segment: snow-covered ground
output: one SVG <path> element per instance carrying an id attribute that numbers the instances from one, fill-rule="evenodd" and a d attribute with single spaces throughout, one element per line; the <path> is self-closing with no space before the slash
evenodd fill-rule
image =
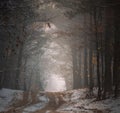
<path id="1" fill-rule="evenodd" d="M 33 103 L 32 101 L 28 105 L 27 103 L 23 106 L 21 105 L 17 107 L 14 106 L 15 103 L 23 99 L 23 91 L 22 91 L 7 89 L 4 88 L 0 90 L 0 113 L 7 113 L 14 113 L 10 111 L 9 112 L 9 108 L 12 107 L 14 108 L 16 112 L 15 113 L 120 113 L 120 98 L 116 99 L 111 98 L 106 100 L 99 101 L 95 101 L 95 98 L 89 99 L 85 99 L 86 95 L 86 94 L 88 91 L 88 89 L 81 89 L 68 91 L 60 92 L 40 92 L 36 95 L 37 101 Z M 17 110 L 19 107 L 19 112 Z M 33 98 L 32 95 L 31 98 Z"/>
<path id="2" fill-rule="evenodd" d="M 4 88 L 0 90 L 0 113 L 2 111 L 6 111 L 9 106 L 13 104 L 13 102 L 15 102 L 17 100 L 22 100 L 23 91 L 14 90 L 8 89 L 7 89 Z"/>

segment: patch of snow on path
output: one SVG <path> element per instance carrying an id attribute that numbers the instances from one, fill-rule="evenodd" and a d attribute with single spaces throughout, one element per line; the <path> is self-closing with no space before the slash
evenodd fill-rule
<path id="1" fill-rule="evenodd" d="M 13 100 L 17 99 L 20 100 L 22 99 L 22 96 L 23 92 L 21 91 L 9 89 L 7 89 L 4 88 L 0 90 L 0 112 L 3 111 L 5 111 L 6 108 L 10 106 L 8 105 L 11 105 Z"/>
<path id="2" fill-rule="evenodd" d="M 25 108 L 23 111 L 23 113 L 29 113 L 34 112 L 43 108 L 46 106 L 46 103 L 40 102 L 42 103 L 38 103 Z"/>

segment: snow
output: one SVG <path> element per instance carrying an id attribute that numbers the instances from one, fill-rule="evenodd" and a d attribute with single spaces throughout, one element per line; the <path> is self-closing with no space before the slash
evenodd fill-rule
<path id="1" fill-rule="evenodd" d="M 81 98 L 85 98 L 86 96 L 86 91 L 87 93 L 88 89 L 81 89 L 79 90 L 73 90 L 73 95 L 72 93 L 71 99 L 72 101 L 76 100 L 75 101 L 80 99 Z"/>
<path id="2" fill-rule="evenodd" d="M 23 110 L 23 113 L 27 113 L 34 112 L 45 107 L 46 103 L 37 103 L 39 104 L 35 104 L 28 107 Z"/>
<path id="3" fill-rule="evenodd" d="M 22 91 L 7 89 L 4 88 L 0 90 L 0 112 L 5 110 L 5 109 L 13 103 L 11 103 L 14 99 L 14 101 L 17 100 L 21 100 L 22 98 L 23 91 L 22 93 Z"/>
<path id="4" fill-rule="evenodd" d="M 79 90 L 75 90 L 60 92 L 49 92 L 51 93 L 45 92 L 41 92 L 41 91 L 37 94 L 38 102 L 33 104 L 26 104 L 28 105 L 20 108 L 22 109 L 22 113 L 36 113 L 37 111 L 41 112 L 40 110 L 44 109 L 45 110 L 44 113 L 51 113 L 55 112 L 64 113 L 99 113 L 97 112 L 104 113 L 119 113 L 120 111 L 120 97 L 116 99 L 114 99 L 112 98 L 100 101 L 95 101 L 95 98 L 88 99 L 84 98 L 86 97 L 86 93 L 88 93 L 88 89 L 77 89 Z M 23 92 L 22 91 L 7 89 L 4 88 L 0 90 L 0 112 L 5 111 L 7 111 L 12 104 L 14 102 L 18 99 L 19 100 L 23 99 L 22 96 Z M 55 109 L 53 112 L 53 107 L 55 107 Z M 64 103 L 60 104 L 62 100 L 62 102 Z M 95 93 L 97 92 L 95 91 L 94 91 Z M 52 107 L 50 106 L 53 105 Z M 57 104 L 57 108 L 56 106 Z M 52 99 L 54 100 L 51 100 Z M 54 103 L 51 103 L 52 102 Z"/>

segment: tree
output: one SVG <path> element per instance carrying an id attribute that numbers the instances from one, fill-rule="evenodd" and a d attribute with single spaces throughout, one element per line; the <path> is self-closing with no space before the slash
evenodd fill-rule
<path id="1" fill-rule="evenodd" d="M 115 30 L 114 45 L 114 57 L 113 72 L 113 76 L 115 89 L 114 92 L 115 97 L 118 97 L 119 92 L 120 78 L 120 47 L 119 49 L 120 45 L 120 39 L 119 35 L 120 29 L 120 16 L 119 9 L 119 5 L 118 5 L 114 7 L 114 24 Z"/>

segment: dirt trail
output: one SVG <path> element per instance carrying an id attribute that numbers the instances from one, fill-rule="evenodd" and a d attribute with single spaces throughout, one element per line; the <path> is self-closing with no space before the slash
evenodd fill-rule
<path id="1" fill-rule="evenodd" d="M 43 108 L 44 109 L 38 110 L 35 112 L 33 113 L 48 113 L 46 112 L 51 113 L 58 113 L 60 112 L 56 112 L 57 108 L 59 108 L 59 106 L 55 106 L 48 104 L 48 105 Z"/>
<path id="2" fill-rule="evenodd" d="M 86 109 L 82 106 L 78 106 L 78 108 L 74 108 L 78 110 L 77 111 L 72 109 L 70 110 L 69 108 L 69 111 L 62 111 L 62 110 L 58 112 L 57 109 L 58 111 L 58 107 L 59 108 L 64 105 L 64 106 L 68 107 L 71 106 L 75 106 L 76 102 L 72 102 L 71 97 L 72 93 L 59 92 L 55 93 L 51 93 L 45 92 L 47 93 L 39 93 L 40 94 L 38 95 L 43 97 L 44 95 L 45 97 L 49 98 L 49 100 L 43 108 L 39 108 L 38 106 L 38 109 L 36 111 L 32 112 L 30 111 L 25 113 L 90 113 L 88 112 L 91 111 L 94 113 L 110 113 L 110 111 L 106 110 L 102 111 L 104 110 L 90 109 Z M 42 103 L 41 102 L 37 97 L 36 99 L 36 94 L 38 94 L 38 93 L 34 94 L 35 93 L 31 93 L 31 100 L 33 101 L 29 101 L 28 98 L 28 91 L 27 93 L 25 92 L 23 96 L 23 100 L 19 101 L 12 106 L 5 112 L 0 112 L 1 113 L 23 113 L 23 111 L 25 112 L 24 109 L 28 107 L 33 106 L 38 103 Z M 67 97 L 67 101 L 66 99 Z"/>

